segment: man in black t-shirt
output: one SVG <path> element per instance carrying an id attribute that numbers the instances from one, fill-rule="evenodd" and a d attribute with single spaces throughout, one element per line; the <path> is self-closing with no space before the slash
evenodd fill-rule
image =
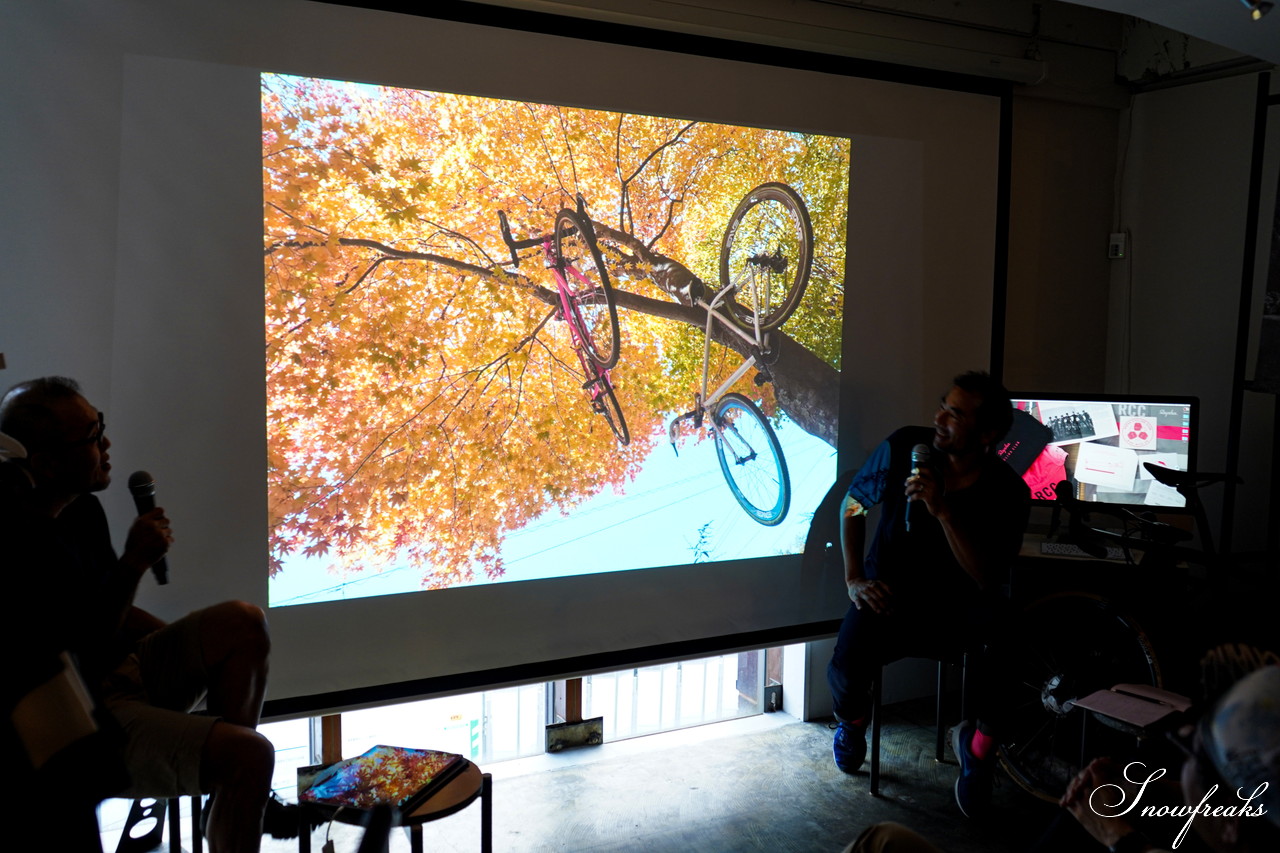
<path id="1" fill-rule="evenodd" d="M 933 427 L 907 427 L 894 432 L 871 455 L 853 479 L 842 507 L 841 540 L 850 607 L 844 618 L 827 672 L 838 724 L 833 747 L 836 764 L 847 773 L 858 770 L 866 757 L 865 731 L 870 719 L 870 686 L 883 664 L 909 655 L 938 656 L 957 650 L 972 651 L 969 677 L 979 722 L 966 721 L 956 728 L 953 744 L 962 767 L 955 792 L 960 809 L 969 817 L 984 810 L 989 800 L 996 712 L 995 697 L 983 664 L 983 649 L 1002 619 L 1004 604 L 999 589 L 1019 549 L 1029 512 L 1029 492 L 1022 480 L 994 451 L 1009 429 L 1013 409 L 1007 391 L 987 374 L 972 372 L 957 377 L 936 412 Z M 865 550 L 867 510 L 881 504 L 881 515 L 870 550 Z"/>
<path id="2" fill-rule="evenodd" d="M 172 540 L 168 517 L 158 506 L 134 519 L 119 557 L 112 546 L 106 517 L 95 494 L 111 484 L 111 468 L 103 415 L 82 396 L 74 380 L 52 377 L 17 384 L 0 399 L 0 429 L 6 461 L 0 462 L 0 533 L 7 582 L 14 593 L 4 636 L 20 655 L 45 657 L 69 650 L 86 684 L 123 733 L 123 760 L 131 781 L 125 796 L 173 797 L 211 792 L 206 827 L 211 850 L 257 851 L 264 827 L 279 838 L 298 835 L 298 810 L 270 796 L 275 748 L 257 730 L 266 684 L 269 643 L 263 610 L 239 600 L 216 604 L 168 624 L 132 604 L 140 580 L 166 553 Z M 208 714 L 189 713 L 204 698 Z"/>

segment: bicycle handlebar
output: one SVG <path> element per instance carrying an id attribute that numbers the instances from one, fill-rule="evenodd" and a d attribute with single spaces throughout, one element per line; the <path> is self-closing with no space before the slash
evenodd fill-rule
<path id="1" fill-rule="evenodd" d="M 1162 484 L 1176 489 L 1185 496 L 1187 491 L 1220 482 L 1230 482 L 1238 484 L 1243 482 L 1240 477 L 1224 473 L 1201 473 L 1186 471 L 1180 471 L 1153 464 L 1149 462 L 1144 462 L 1143 466 L 1156 480 Z"/>
<path id="2" fill-rule="evenodd" d="M 543 245 L 550 237 L 533 237 L 522 240 L 517 240 L 513 237 L 505 211 L 499 209 L 498 214 L 502 236 L 510 251 L 513 265 L 518 268 L 520 261 L 517 250 Z M 577 212 L 582 220 L 589 223 L 590 221 L 585 211 L 585 201 L 581 193 L 576 195 Z M 586 233 L 587 238 L 594 242 L 594 233 Z"/>
<path id="3" fill-rule="evenodd" d="M 1192 533 L 1159 520 L 1148 514 L 1135 512 L 1120 506 L 1085 502 L 1073 496 L 1070 481 L 1064 480 L 1057 485 L 1055 506 L 1065 510 L 1069 515 L 1068 534 L 1073 542 L 1090 555 L 1100 559 L 1106 555 L 1105 539 L 1114 539 L 1129 547 L 1147 550 L 1154 548 L 1169 549 L 1194 537 Z M 1086 524 L 1086 517 L 1095 513 L 1110 516 L 1136 528 L 1140 536 L 1093 527 Z"/>
<path id="4" fill-rule="evenodd" d="M 511 256 L 513 265 L 518 268 L 519 266 L 519 258 L 517 253 L 518 243 L 513 239 L 505 211 L 499 210 L 498 213 L 500 224 L 501 233 L 505 242 L 509 249 Z"/>

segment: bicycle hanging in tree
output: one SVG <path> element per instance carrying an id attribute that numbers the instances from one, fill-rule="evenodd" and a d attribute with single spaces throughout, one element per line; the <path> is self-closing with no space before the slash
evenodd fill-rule
<path id="1" fill-rule="evenodd" d="M 620 444 L 627 445 L 630 440 L 628 428 L 615 394 L 609 372 L 618 362 L 620 338 L 614 294 L 597 245 L 594 230 L 586 213 L 583 197 L 578 195 L 577 210 L 563 209 L 556 216 L 554 229 L 551 234 L 519 240 L 513 239 L 505 211 L 498 211 L 502 235 L 510 251 L 513 265 L 519 267 L 519 249 L 540 247 L 544 258 L 556 281 L 558 301 L 550 315 L 565 321 L 570 331 L 571 344 L 580 362 L 584 380 L 582 386 L 587 392 L 593 411 L 603 416 Z"/>
<path id="2" fill-rule="evenodd" d="M 756 404 L 742 394 L 728 391 L 753 367 L 757 369 L 756 384 L 770 382 L 769 360 L 776 357 L 771 336 L 796 309 L 807 285 L 813 252 L 812 226 L 804 201 L 790 186 L 774 182 L 761 185 L 747 194 L 735 209 L 724 234 L 719 261 L 719 288 L 709 301 L 695 296 L 693 304 L 707 310 L 701 389 L 695 396 L 694 409 L 671 420 L 667 431 L 674 449 L 681 421 L 692 420 L 696 429 L 709 424 L 722 473 L 737 502 L 754 520 L 765 526 L 777 525 L 787 516 L 790 500 L 790 483 L 785 458 L 776 434 Z M 713 324 L 717 323 L 746 342 L 750 355 L 717 389 L 707 391 Z"/>

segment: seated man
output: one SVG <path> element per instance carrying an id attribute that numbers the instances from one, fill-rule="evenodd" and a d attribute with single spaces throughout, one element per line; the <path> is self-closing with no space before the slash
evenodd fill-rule
<path id="1" fill-rule="evenodd" d="M 981 651 L 1002 617 L 1005 601 L 998 591 L 1020 547 L 1031 504 L 1027 486 L 994 451 L 1010 427 L 1012 408 L 1008 392 L 988 374 L 972 372 L 959 376 L 941 402 L 932 427 L 905 427 L 895 432 L 879 446 L 853 478 L 844 502 L 841 541 L 850 606 L 842 623 L 827 674 L 838 724 L 833 749 L 836 765 L 850 774 L 860 768 L 866 756 L 865 734 L 871 712 L 870 686 L 883 664 L 909 655 L 936 655 L 959 649 Z M 966 721 L 957 728 L 953 744 L 962 768 L 955 788 L 958 805 L 967 817 L 983 811 L 989 800 L 995 742 L 991 736 L 996 700 L 984 679 L 983 654 L 971 655 L 969 677 L 980 723 Z M 875 538 L 864 560 L 867 512 L 875 504 L 883 504 Z"/>
<path id="2" fill-rule="evenodd" d="M 165 555 L 173 537 L 162 507 L 142 514 L 131 524 L 122 554 L 116 557 L 102 507 L 93 493 L 108 488 L 111 468 L 102 414 L 81 395 L 75 381 L 53 377 L 19 383 L 0 398 L 0 427 L 10 459 L 0 464 L 0 535 L 15 588 L 13 600 L 23 602 L 14 627 L 29 636 L 31 650 L 42 653 L 70 649 L 85 680 L 123 731 L 124 760 L 132 783 L 123 796 L 167 797 L 212 793 L 207 814 L 207 833 L 212 851 L 257 851 L 264 828 L 279 837 L 297 836 L 297 806 L 286 807 L 269 792 L 275 754 L 271 743 L 256 731 L 265 692 L 269 639 L 262 609 L 240 601 L 218 604 L 168 624 L 132 604 L 140 578 Z M 204 696 L 209 714 L 188 713 Z"/>

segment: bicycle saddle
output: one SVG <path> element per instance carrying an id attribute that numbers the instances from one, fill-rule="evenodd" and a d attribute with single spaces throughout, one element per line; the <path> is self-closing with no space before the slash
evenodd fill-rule
<path id="1" fill-rule="evenodd" d="M 1202 472 L 1180 471 L 1157 465 L 1146 461 L 1143 466 L 1158 482 L 1181 491 L 1185 488 L 1197 488 L 1219 482 L 1227 482 L 1242 483 L 1239 477 L 1224 473 L 1208 473 Z"/>

